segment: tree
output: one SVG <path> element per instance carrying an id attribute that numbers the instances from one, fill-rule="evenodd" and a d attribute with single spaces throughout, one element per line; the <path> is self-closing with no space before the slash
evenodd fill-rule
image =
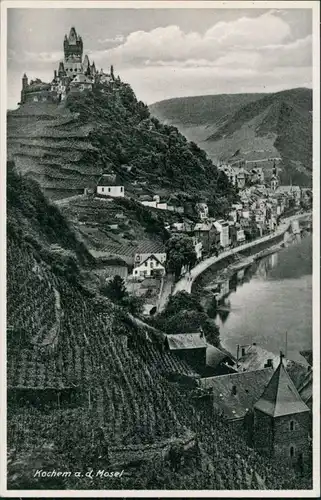
<path id="1" fill-rule="evenodd" d="M 128 311 L 130 313 L 133 315 L 137 315 L 141 314 L 143 310 L 144 300 L 142 297 L 139 297 L 126 295 L 122 298 L 121 303 Z"/>
<path id="2" fill-rule="evenodd" d="M 112 300 L 114 302 L 120 302 L 124 297 L 128 295 L 125 284 L 124 280 L 118 275 L 117 274 L 114 278 L 101 288 L 101 290 L 102 294 L 106 296 Z"/>
<path id="3" fill-rule="evenodd" d="M 190 310 L 198 311 L 199 312 L 203 312 L 203 308 L 194 295 L 190 294 L 185 291 L 182 291 L 170 296 L 168 303 L 165 310 L 165 316 L 167 316 L 178 313 L 181 311 Z"/>
<path id="4" fill-rule="evenodd" d="M 167 259 L 166 264 L 167 271 L 173 273 L 177 279 L 180 276 L 181 270 L 184 265 L 190 268 L 194 266 L 197 260 L 197 258 L 192 238 L 187 236 L 175 235 L 166 242 Z"/>

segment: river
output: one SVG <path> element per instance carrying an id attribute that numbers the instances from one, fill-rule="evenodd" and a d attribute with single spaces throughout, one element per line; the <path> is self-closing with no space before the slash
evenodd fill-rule
<path id="1" fill-rule="evenodd" d="M 297 240 L 282 250 L 258 261 L 246 270 L 238 272 L 223 285 L 228 292 L 224 302 L 229 310 L 221 311 L 215 318 L 220 328 L 221 345 L 235 355 L 237 344 L 245 345 L 255 342 L 270 351 L 277 353 L 281 350 L 285 351 L 287 338 L 287 358 L 302 362 L 306 362 L 298 351 L 312 349 L 312 237 L 309 233 L 306 237 L 297 236 Z"/>

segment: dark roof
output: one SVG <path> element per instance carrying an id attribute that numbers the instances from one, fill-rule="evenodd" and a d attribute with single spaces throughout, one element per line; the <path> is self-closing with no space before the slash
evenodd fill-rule
<path id="1" fill-rule="evenodd" d="M 122 184 L 121 182 L 117 181 L 116 176 L 113 174 L 103 174 L 99 180 L 97 184 L 99 186 L 121 186 Z"/>
<path id="2" fill-rule="evenodd" d="M 250 346 L 246 348 L 244 356 L 241 356 L 239 360 L 239 366 L 247 371 L 263 369 L 268 359 L 272 360 L 272 365 L 274 369 L 278 366 L 280 357 L 279 355 L 272 352 L 268 351 L 260 346 L 255 344 Z M 284 358 L 283 362 L 287 371 L 291 378 L 296 388 L 298 388 L 302 382 L 307 373 L 308 367 L 302 364 L 292 360 L 288 360 Z"/>
<path id="3" fill-rule="evenodd" d="M 300 387 L 298 389 L 300 396 L 305 403 L 306 403 L 312 399 L 313 391 L 313 383 L 312 370 L 310 370 L 304 380 Z"/>
<path id="4" fill-rule="evenodd" d="M 213 402 L 215 407 L 223 412 L 228 419 L 236 419 L 244 417 L 248 410 L 252 409 L 255 402 L 259 399 L 270 379 L 273 373 L 273 368 L 264 368 L 266 369 L 249 372 L 242 372 L 206 378 L 200 380 L 201 387 L 206 388 L 211 388 L 213 393 Z M 233 392 L 233 387 L 235 387 L 235 395 Z"/>
<path id="5" fill-rule="evenodd" d="M 233 362 L 233 360 L 231 356 L 224 352 L 214 346 L 208 346 L 206 357 L 206 365 L 215 368 L 222 362 L 226 360 L 231 360 L 229 361 Z"/>
<path id="6" fill-rule="evenodd" d="M 204 336 L 201 336 L 201 333 L 185 333 L 181 334 L 176 334 L 166 335 L 167 340 L 168 344 L 170 350 L 182 350 L 187 349 L 206 348 L 207 346 L 206 340 Z"/>
<path id="7" fill-rule="evenodd" d="M 286 371 L 282 360 L 281 358 L 279 365 L 275 371 L 268 385 L 259 400 L 255 403 L 254 408 L 273 417 L 279 417 L 284 415 L 300 413 L 307 411 L 309 411 L 309 409 L 301 398 L 290 377 Z"/>
<path id="8" fill-rule="evenodd" d="M 162 267 L 163 265 L 160 261 L 154 254 L 151 254 L 147 256 L 143 261 L 139 263 L 136 267 L 139 267 L 149 259 L 153 259 L 157 261 Z"/>

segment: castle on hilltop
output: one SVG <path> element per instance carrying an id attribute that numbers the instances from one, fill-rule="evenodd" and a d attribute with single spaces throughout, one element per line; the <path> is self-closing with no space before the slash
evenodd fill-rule
<path id="1" fill-rule="evenodd" d="M 103 70 L 97 71 L 94 61 L 91 64 L 88 55 L 83 58 L 83 42 L 81 37 L 77 34 L 76 30 L 73 26 L 70 30 L 69 36 L 65 35 L 63 44 L 64 52 L 64 60 L 59 63 L 58 70 L 54 70 L 54 79 L 49 83 L 43 83 L 40 79 L 32 80 L 28 84 L 28 79 L 26 74 L 23 75 L 22 82 L 21 99 L 19 104 L 23 104 L 27 102 L 42 102 L 44 101 L 57 102 L 64 100 L 69 92 L 78 92 L 91 91 L 96 84 L 109 82 L 114 80 L 113 67 L 111 66 L 110 74 L 106 74 Z"/>

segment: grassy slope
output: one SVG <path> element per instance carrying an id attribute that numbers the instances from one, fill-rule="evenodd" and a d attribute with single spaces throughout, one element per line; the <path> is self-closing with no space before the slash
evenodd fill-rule
<path id="1" fill-rule="evenodd" d="M 190 98 L 194 105 L 189 106 L 189 101 L 182 99 L 179 103 L 168 101 L 152 106 L 151 111 L 157 111 L 155 115 L 164 119 L 168 119 L 181 130 L 186 132 L 186 125 L 190 124 L 192 128 L 187 133 L 189 139 L 195 139 L 214 161 L 228 159 L 239 149 L 240 155 L 250 160 L 274 156 L 282 157 L 283 177 L 284 182 L 289 182 L 291 176 L 294 183 L 311 183 L 312 160 L 312 92 L 308 89 L 294 89 L 273 94 L 253 94 L 254 100 L 250 102 L 247 94 L 242 101 L 242 94 L 237 97 L 234 108 L 229 107 L 225 116 L 222 112 L 222 108 L 218 106 L 207 109 L 203 106 L 204 98 L 200 98 L 197 108 L 197 98 Z M 177 110 L 182 110 L 184 101 L 189 113 L 195 113 L 195 120 L 193 116 L 187 121 L 183 111 L 181 120 Z M 221 103 L 223 107 L 227 97 L 223 95 Z M 218 102 L 221 96 L 214 96 Z"/>

